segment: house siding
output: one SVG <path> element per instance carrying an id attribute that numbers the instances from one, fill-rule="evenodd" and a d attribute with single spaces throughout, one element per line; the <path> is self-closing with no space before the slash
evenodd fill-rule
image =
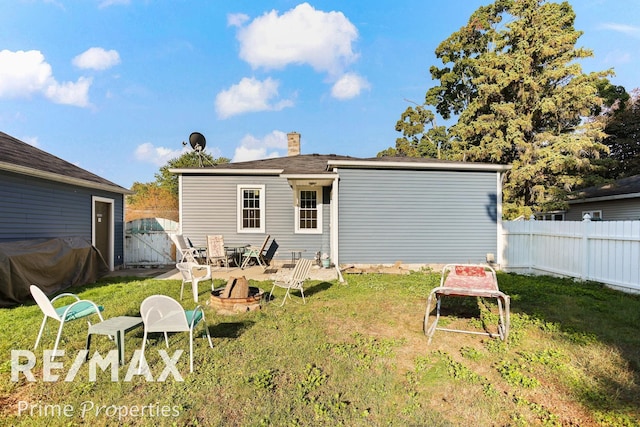
<path id="1" fill-rule="evenodd" d="M 123 233 L 123 220 L 124 198 L 122 194 L 69 185 L 26 176 L 0 172 L 0 241 L 24 240 L 29 239 L 71 237 L 82 237 L 91 243 L 92 233 L 92 196 L 114 199 L 114 265 L 121 265 L 124 260 Z"/>
<path id="2" fill-rule="evenodd" d="M 497 172 L 453 171 L 337 169 L 340 177 L 339 192 L 339 251 L 340 263 L 388 264 L 398 261 L 409 264 L 420 264 L 462 262 L 484 262 L 488 253 L 497 254 Z"/>
<path id="3" fill-rule="evenodd" d="M 181 229 L 183 234 L 190 239 L 195 246 L 206 247 L 206 235 L 223 235 L 226 245 L 237 245 L 248 244 L 260 247 L 266 234 L 271 235 L 269 246 L 274 239 L 278 245 L 278 251 L 274 258 L 286 260 L 291 257 L 291 249 L 304 250 L 302 257 L 313 259 L 318 251 L 329 251 L 330 202 L 329 189 L 325 188 L 323 192 L 323 234 L 295 234 L 295 217 L 293 191 L 285 178 L 270 176 L 203 175 L 186 174 L 181 177 Z M 237 187 L 237 185 L 265 185 L 265 233 L 237 233 Z"/>
<path id="4" fill-rule="evenodd" d="M 602 219 L 606 221 L 633 220 L 640 219 L 640 198 L 630 198 L 624 199 L 604 201 L 579 203 L 571 204 L 569 210 L 565 215 L 565 220 L 576 221 L 582 220 L 582 211 L 591 211 L 602 210 Z"/>

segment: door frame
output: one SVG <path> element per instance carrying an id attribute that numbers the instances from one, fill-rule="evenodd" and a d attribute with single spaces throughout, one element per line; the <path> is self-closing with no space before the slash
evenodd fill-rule
<path id="1" fill-rule="evenodd" d="M 115 220 L 114 216 L 115 208 L 115 200 L 113 199 L 97 196 L 92 196 L 92 209 L 91 222 L 92 244 L 95 248 L 96 244 L 96 231 L 95 226 L 96 204 L 97 202 L 108 204 L 110 213 L 109 214 L 110 218 L 108 226 L 109 226 L 108 235 L 108 253 L 105 260 L 107 262 L 110 271 L 114 271 L 114 240 Z"/>

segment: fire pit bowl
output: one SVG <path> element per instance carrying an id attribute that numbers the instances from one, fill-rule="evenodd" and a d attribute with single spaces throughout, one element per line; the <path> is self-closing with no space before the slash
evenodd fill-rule
<path id="1" fill-rule="evenodd" d="M 255 287 L 249 287 L 249 292 L 248 296 L 239 298 L 229 297 L 226 298 L 222 296 L 225 291 L 224 288 L 215 290 L 211 292 L 210 302 L 210 306 L 220 314 L 235 314 L 260 309 L 260 303 L 264 293 L 262 289 Z"/>

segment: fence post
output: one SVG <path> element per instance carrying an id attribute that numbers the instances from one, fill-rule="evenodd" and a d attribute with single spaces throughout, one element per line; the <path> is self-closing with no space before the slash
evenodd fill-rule
<path id="1" fill-rule="evenodd" d="M 589 275 L 589 240 L 588 238 L 591 220 L 591 216 L 587 213 L 583 216 L 582 225 L 582 243 L 583 263 L 580 275 L 580 279 L 583 281 L 588 279 Z"/>
<path id="2" fill-rule="evenodd" d="M 529 274 L 532 274 L 533 268 L 532 268 L 534 256 L 533 253 L 533 242 L 534 236 L 533 238 L 534 230 L 533 232 L 534 226 L 532 225 L 536 222 L 535 215 L 531 214 L 529 219 L 529 223 L 527 224 L 529 229 L 529 243 L 528 247 L 529 247 L 527 264 L 528 266 L 528 270 Z"/>

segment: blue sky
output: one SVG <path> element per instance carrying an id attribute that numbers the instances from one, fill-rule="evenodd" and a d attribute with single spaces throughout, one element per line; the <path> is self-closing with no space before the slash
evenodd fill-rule
<path id="1" fill-rule="evenodd" d="M 0 130 L 127 188 L 135 182 L 150 182 L 166 160 L 179 155 L 191 132 L 202 132 L 207 140 L 206 151 L 216 157 L 223 156 L 238 161 L 286 155 L 286 132 L 300 132 L 302 154 L 317 153 L 371 157 L 396 143 L 395 123 L 411 101 L 422 104 L 426 90 L 433 85 L 428 67 L 440 64 L 433 53 L 438 44 L 466 23 L 473 11 L 491 1 L 467 0 L 330 1 L 168 0 L 3 0 L 0 5 Z M 576 28 L 584 32 L 577 45 L 594 50 L 594 57 L 583 62 L 584 71 L 616 70 L 612 82 L 630 90 L 640 86 L 640 2 L 633 0 L 571 0 L 577 16 Z"/>

